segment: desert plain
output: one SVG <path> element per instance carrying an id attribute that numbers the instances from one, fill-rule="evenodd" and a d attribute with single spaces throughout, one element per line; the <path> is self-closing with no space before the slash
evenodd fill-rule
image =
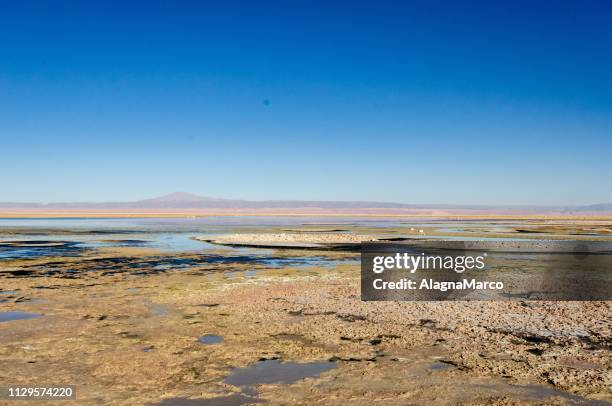
<path id="1" fill-rule="evenodd" d="M 379 405 L 542 405 L 610 404 L 612 397 L 612 324 L 611 301 L 537 301 L 533 300 L 428 302 L 364 302 L 360 295 L 360 259 L 354 243 L 371 239 L 471 239 L 612 240 L 612 218 L 476 218 L 278 217 L 185 217 L 159 219 L 0 219 L 0 385 L 75 385 L 78 404 L 165 405 L 331 404 Z"/>

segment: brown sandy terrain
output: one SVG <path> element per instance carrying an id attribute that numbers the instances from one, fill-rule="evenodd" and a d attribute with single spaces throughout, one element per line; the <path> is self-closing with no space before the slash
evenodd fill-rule
<path id="1" fill-rule="evenodd" d="M 258 399 L 272 400 L 274 404 L 344 404 L 348 398 L 360 404 L 374 403 L 501 404 L 562 404 L 575 396 L 610 400 L 610 306 L 609 302 L 526 303 L 364 303 L 359 300 L 358 280 L 354 265 L 340 266 L 332 270 L 262 270 L 255 278 L 242 273 L 254 267 L 228 263 L 222 266 L 129 277 L 122 272 L 86 278 L 34 277 L 2 280 L 2 289 L 18 291 L 8 296 L 2 310 L 22 310 L 46 315 L 37 319 L 0 323 L 0 358 L 4 360 L 0 381 L 21 384 L 36 382 L 77 384 L 80 403 L 146 404 L 173 397 L 213 398 L 229 396 L 244 389 L 223 382 L 233 368 L 247 367 L 262 359 L 279 359 L 285 362 L 335 361 L 335 368 L 315 377 L 288 384 L 257 384 Z M 198 343 L 198 337 L 212 333 L 223 337 L 223 343 L 208 346 Z"/>
<path id="2" fill-rule="evenodd" d="M 280 256 L 323 255 L 336 263 L 332 268 L 319 266 L 275 268 L 238 259 L 211 263 L 210 259 L 227 254 L 221 249 L 206 261 L 194 254 L 165 254 L 149 249 L 116 247 L 96 250 L 80 256 L 5 261 L 0 269 L 0 289 L 10 293 L 1 295 L 1 311 L 19 311 L 42 314 L 40 318 L 0 323 L 1 384 L 57 383 L 77 385 L 79 404 L 154 404 L 164 399 L 198 399 L 199 405 L 242 404 L 265 401 L 275 404 L 413 404 L 582 404 L 588 401 L 611 401 L 610 346 L 612 336 L 610 302 L 361 302 L 358 267 L 354 254 L 307 251 L 277 251 Z M 255 382 L 245 385 L 235 383 L 245 367 L 265 368 L 266 362 L 275 362 L 290 373 L 320 367 L 326 370 L 287 382 Z M 188 268 L 167 270 L 157 264 L 175 261 L 193 261 Z M 208 334 L 220 336 L 223 342 L 207 345 L 197 339 Z"/>

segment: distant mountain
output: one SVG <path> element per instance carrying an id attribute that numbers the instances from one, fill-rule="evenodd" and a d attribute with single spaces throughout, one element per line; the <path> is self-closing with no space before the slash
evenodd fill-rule
<path id="1" fill-rule="evenodd" d="M 175 192 L 170 194 L 155 198 L 142 200 L 134 202 L 126 203 L 131 207 L 162 208 L 173 208 L 206 207 L 222 207 L 227 204 L 231 205 L 235 201 L 226 199 L 204 197 L 193 194 L 182 192 Z"/>
<path id="2" fill-rule="evenodd" d="M 154 198 L 129 202 L 73 203 L 69 202 L 61 203 L 0 203 L 0 209 L 23 210 L 58 210 L 62 211 L 71 210 L 127 210 L 131 211 L 146 210 L 161 210 L 184 209 L 192 210 L 203 209 L 237 209 L 241 210 L 254 209 L 262 210 L 269 209 L 320 209 L 337 210 L 386 209 L 390 211 L 419 211 L 442 212 L 451 213 L 455 212 L 472 213 L 510 213 L 517 212 L 524 213 L 593 214 L 612 213 L 612 203 L 577 206 L 522 206 L 488 205 L 408 204 L 385 202 L 351 201 L 319 201 L 275 200 L 257 201 L 239 200 L 205 197 L 183 192 L 175 192 L 170 194 Z"/>
<path id="3" fill-rule="evenodd" d="M 183 201 L 183 202 L 188 201 L 200 201 L 219 200 L 223 199 L 216 199 L 198 196 L 198 195 L 182 192 L 175 192 L 160 197 L 144 200 L 147 201 L 170 202 Z"/>
<path id="4" fill-rule="evenodd" d="M 205 197 L 183 192 L 175 192 L 170 194 L 155 198 L 142 200 L 134 202 L 123 203 L 126 207 L 135 208 L 231 208 L 239 209 L 250 208 L 362 208 L 409 208 L 413 205 L 382 202 L 327 201 L 308 201 L 274 200 L 259 201 L 239 200 Z"/>
<path id="5" fill-rule="evenodd" d="M 578 206 L 573 208 L 573 211 L 577 211 L 598 212 L 612 212 L 612 203 L 606 203 L 608 204 L 603 203 L 605 204 L 597 204 L 582 206 Z"/>

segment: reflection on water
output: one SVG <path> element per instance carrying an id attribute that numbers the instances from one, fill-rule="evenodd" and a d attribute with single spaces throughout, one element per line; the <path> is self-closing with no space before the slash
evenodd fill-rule
<path id="1" fill-rule="evenodd" d="M 82 247 L 78 242 L 66 241 L 40 240 L 35 238 L 29 239 L 10 240 L 2 238 L 0 242 L 0 259 L 35 258 L 49 256 L 78 256 L 82 251 Z"/>
<path id="2" fill-rule="evenodd" d="M 2 235 L 0 232 L 0 259 L 35 258 L 57 256 L 78 256 L 88 249 L 108 247 L 135 247 L 150 248 L 165 252 L 199 252 L 213 248 L 218 248 L 204 242 L 195 240 L 193 237 L 202 235 L 181 232 L 173 233 L 139 233 L 131 236 L 135 238 L 124 239 L 122 234 L 106 234 L 103 239 L 93 231 L 89 233 L 83 233 L 76 235 L 52 234 Z"/>
<path id="3" fill-rule="evenodd" d="M 178 398 L 170 398 L 156 404 L 158 406 L 238 406 L 262 403 L 268 403 L 267 401 L 240 393 L 236 393 L 226 396 L 218 397 L 214 398 L 202 399 Z"/>
<path id="4" fill-rule="evenodd" d="M 20 320 L 25 320 L 37 318 L 42 316 L 41 314 L 24 312 L 18 311 L 8 311 L 6 312 L 0 312 L 0 322 L 4 322 Z"/>
<path id="5" fill-rule="evenodd" d="M 257 398 L 257 391 L 253 386 L 261 384 L 290 384 L 305 378 L 316 378 L 322 373 L 335 368 L 337 363 L 326 361 L 322 362 L 300 363 L 289 362 L 285 363 L 278 360 L 264 360 L 243 368 L 234 368 L 230 374 L 223 382 L 227 384 L 240 387 L 242 393 L 234 393 L 229 395 L 206 399 L 192 399 L 181 397 L 167 399 L 157 404 L 158 406 L 183 405 L 190 405 L 231 406 L 260 403 L 268 403 L 266 399 Z"/>
<path id="6" fill-rule="evenodd" d="M 304 363 L 287 362 L 285 363 L 278 360 L 264 360 L 247 367 L 233 369 L 229 376 L 224 381 L 225 383 L 236 386 L 251 386 L 261 384 L 282 383 L 289 384 L 305 378 L 317 377 L 322 373 L 330 370 L 336 368 L 336 363 L 331 361 Z"/>

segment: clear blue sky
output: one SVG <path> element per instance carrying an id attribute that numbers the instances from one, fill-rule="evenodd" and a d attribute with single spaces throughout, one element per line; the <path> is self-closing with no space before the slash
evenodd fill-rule
<path id="1" fill-rule="evenodd" d="M 48 1 L 2 1 L 0 17 L 0 201 L 110 201 L 146 198 L 179 190 L 216 197 L 258 199 L 368 200 L 422 203 L 535 204 L 583 204 L 612 201 L 612 3 L 608 1 L 481 1 L 314 2 Z"/>

